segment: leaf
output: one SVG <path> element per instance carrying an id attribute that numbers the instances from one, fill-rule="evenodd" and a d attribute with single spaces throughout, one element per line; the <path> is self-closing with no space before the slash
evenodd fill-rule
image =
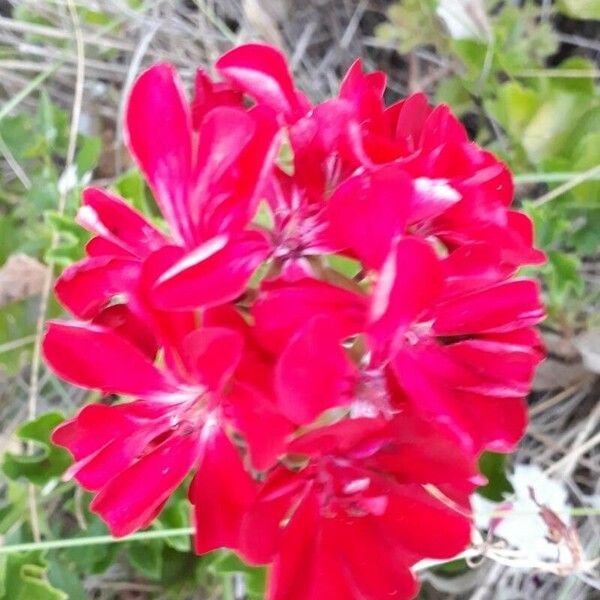
<path id="1" fill-rule="evenodd" d="M 532 118 L 540 105 L 541 100 L 537 92 L 518 83 L 513 81 L 498 86 L 496 99 L 486 102 L 485 105 L 488 111 L 502 126 L 513 138 L 518 139 L 522 131 Z"/>
<path id="2" fill-rule="evenodd" d="M 350 279 L 354 277 L 360 272 L 361 266 L 359 261 L 339 255 L 328 255 L 326 258 L 331 268 L 342 275 Z"/>
<path id="3" fill-rule="evenodd" d="M 513 489 L 506 475 L 507 455 L 490 452 L 484 452 L 479 460 L 479 468 L 482 474 L 488 479 L 488 483 L 484 486 L 478 488 L 477 493 L 484 497 L 494 501 L 499 502 L 503 500 L 506 494 L 511 493 Z"/>
<path id="4" fill-rule="evenodd" d="M 31 551 L 31 552 L 3 555 L 0 559 L 0 600 L 68 600 L 68 595 L 52 586 L 46 579 L 48 564 L 44 558 L 41 551 Z"/>
<path id="5" fill-rule="evenodd" d="M 138 169 L 131 169 L 122 175 L 117 181 L 114 186 L 117 194 L 126 200 L 137 210 L 151 220 L 154 216 L 148 201 L 148 190 L 144 178 Z"/>
<path id="6" fill-rule="evenodd" d="M 549 261 L 542 271 L 545 275 L 548 286 L 549 298 L 549 302 L 556 306 L 563 306 L 574 297 L 581 297 L 585 288 L 585 284 L 580 272 L 581 264 L 577 256 L 557 251 L 548 251 L 548 257 Z"/>
<path id="7" fill-rule="evenodd" d="M 569 16 L 578 19 L 582 19 L 596 20 L 600 19 L 600 0 L 560 0 L 558 4 L 560 11 Z"/>
<path id="8" fill-rule="evenodd" d="M 573 159 L 572 168 L 574 172 L 583 172 L 594 167 L 600 163 L 600 131 L 581 136 L 571 155 Z M 586 181 L 573 188 L 572 193 L 576 199 L 583 203 L 594 203 L 599 206 L 600 192 L 600 181 Z"/>
<path id="9" fill-rule="evenodd" d="M 266 568 L 260 567 L 252 567 L 244 563 L 234 552 L 222 551 L 216 553 L 208 569 L 215 574 L 220 575 L 243 574 L 245 578 L 247 592 L 250 598 L 263 599 L 266 587 Z"/>
<path id="10" fill-rule="evenodd" d="M 10 453 L 5 453 L 4 462 L 2 468 L 7 477 L 14 480 L 23 478 L 38 485 L 44 485 L 50 481 L 59 477 L 72 462 L 69 454 L 66 450 L 53 445 L 50 440 L 51 432 L 65 419 L 59 412 L 50 412 L 20 426 L 16 435 L 24 442 L 34 442 L 36 449 L 35 454 L 25 454 L 17 455 Z"/>
<path id="11" fill-rule="evenodd" d="M 75 163 L 77 171 L 78 182 L 82 185 L 86 185 L 91 177 L 92 172 L 96 166 L 102 150 L 102 143 L 100 138 L 87 136 L 79 136 L 79 148 L 75 159 Z"/>
<path id="12" fill-rule="evenodd" d="M 65 267 L 84 257 L 84 246 L 89 238 L 89 233 L 77 224 L 73 217 L 62 215 L 55 211 L 46 211 L 45 215 L 46 221 L 52 230 L 59 235 L 59 241 L 55 248 L 47 251 L 44 259 L 48 262 L 52 261 L 61 266 Z"/>
<path id="13" fill-rule="evenodd" d="M 127 549 L 129 561 L 134 568 L 138 570 L 146 576 L 152 579 L 159 579 L 162 571 L 162 555 L 163 543 L 159 540 L 149 540 L 141 542 L 132 542 L 128 544 Z"/>
<path id="14" fill-rule="evenodd" d="M 9 480 L 7 483 L 7 491 L 5 494 L 6 498 L 0 505 L 0 535 L 4 535 L 16 524 L 20 521 L 27 508 L 27 490 L 25 486 Z"/>
<path id="15" fill-rule="evenodd" d="M 152 525 L 154 529 L 174 529 L 186 527 L 190 526 L 190 512 L 189 503 L 187 499 L 187 484 L 180 485 L 169 500 L 166 506 Z M 163 541 L 174 549 L 180 552 L 187 552 L 191 551 L 191 541 L 190 536 L 174 536 L 165 538 Z"/>
<path id="16" fill-rule="evenodd" d="M 121 549 L 121 544 L 103 544 L 101 545 L 88 545 L 64 550 L 65 558 L 71 562 L 86 573 L 97 574 L 103 573 L 112 565 Z M 86 529 L 80 532 L 74 537 L 79 538 L 107 535 L 109 534 L 108 528 L 96 515 L 89 513 L 86 515 L 88 524 Z"/>
<path id="17" fill-rule="evenodd" d="M 522 133 L 522 143 L 531 162 L 538 165 L 544 160 L 563 151 L 563 145 L 568 138 L 575 122 L 585 111 L 588 103 L 582 101 L 580 94 L 567 91 L 556 91 L 549 94 L 531 119 Z"/>
<path id="18" fill-rule="evenodd" d="M 71 565 L 64 561 L 59 559 L 55 559 L 50 561 L 48 572 L 48 581 L 56 588 L 63 591 L 67 596 L 69 600 L 87 600 L 88 596 L 82 582 L 82 577 Z"/>

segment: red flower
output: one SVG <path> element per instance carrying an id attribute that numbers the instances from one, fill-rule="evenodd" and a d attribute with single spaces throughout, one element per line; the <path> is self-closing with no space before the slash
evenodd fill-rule
<path id="1" fill-rule="evenodd" d="M 246 111 L 234 104 L 231 93 L 217 90 L 213 87 L 200 93 L 201 85 L 209 86 L 203 75 L 199 74 L 194 109 L 198 130 L 198 143 L 192 125 L 192 113 L 173 68 L 168 65 L 156 65 L 140 76 L 132 90 L 126 113 L 126 139 L 133 155 L 147 179 L 169 228 L 169 236 L 164 235 L 118 197 L 93 188 L 84 192 L 84 204 L 78 216 L 79 222 L 96 236 L 87 244 L 89 258 L 68 268 L 57 283 L 56 291 L 59 299 L 75 315 L 85 319 L 91 317 L 115 295 L 131 296 L 131 282 L 137 278 L 141 261 L 153 251 L 167 244 L 177 244 L 188 252 L 164 274 L 157 284 L 157 302 L 166 307 L 174 303 L 180 308 L 215 305 L 234 299 L 243 292 L 250 277 L 269 252 L 267 241 L 260 232 L 244 230 L 254 214 L 277 150 L 278 132 L 274 113 L 264 107 Z M 185 299 L 180 297 L 181 285 L 186 288 Z M 200 105 L 203 93 L 206 102 Z"/>
<path id="2" fill-rule="evenodd" d="M 526 422 L 526 411 L 523 399 L 530 387 L 535 367 L 542 357 L 539 339 L 530 327 L 545 317 L 536 283 L 528 280 L 496 282 L 497 270 L 490 261 L 491 282 L 485 272 L 464 273 L 461 269 L 469 257 L 450 257 L 441 261 L 427 242 L 412 238 L 395 240 L 368 300 L 361 295 L 323 284 L 321 293 L 313 300 L 315 284 L 309 280 L 292 283 L 265 283 L 262 296 L 254 308 L 256 327 L 266 346 L 281 351 L 276 374 L 280 409 L 297 424 L 309 423 L 325 410 L 337 406 L 347 406 L 356 414 L 391 416 L 407 403 L 417 412 L 438 420 L 460 437 L 465 447 L 476 454 L 483 450 L 510 451 L 522 436 Z M 353 362 L 341 343 L 344 339 L 354 340 Z"/>
<path id="3" fill-rule="evenodd" d="M 471 529 L 468 495 L 476 475 L 476 465 L 441 431 L 431 424 L 400 415 L 391 421 L 380 419 L 351 419 L 318 429 L 293 441 L 287 449 L 296 463 L 276 468 L 268 478 L 242 524 L 242 555 L 251 562 L 264 563 L 274 559 L 267 594 L 268 600 L 299 600 L 327 598 L 379 600 L 388 597 L 411 599 L 419 588 L 410 567 L 424 557 L 451 558 L 469 543 Z M 439 493 L 436 498 L 427 486 L 435 486 Z"/>
<path id="4" fill-rule="evenodd" d="M 534 327 L 544 316 L 535 281 L 513 278 L 522 265 L 543 262 L 543 254 L 534 247 L 531 220 L 510 208 L 514 190 L 508 167 L 468 140 L 465 129 L 444 105 L 433 109 L 421 93 L 386 107 L 384 73 L 365 74 L 359 60 L 349 70 L 336 97 L 313 106 L 296 87 L 284 56 L 274 48 L 253 43 L 229 51 L 215 64 L 222 81 L 212 81 L 202 69 L 196 73 L 194 100 L 189 104 L 172 66 L 159 64 L 142 74 L 133 87 L 126 111 L 126 142 L 149 185 L 165 223 L 164 229 L 130 207 L 123 199 L 96 188 L 86 189 L 77 221 L 93 234 L 84 260 L 66 269 L 56 284 L 57 297 L 80 321 L 50 323 L 44 343 L 45 358 L 57 374 L 73 384 L 129 398 L 87 406 L 55 431 L 52 440 L 68 449 L 76 461 L 67 474 L 96 495 L 91 506 L 118 536 L 148 525 L 189 474 L 198 554 L 220 547 L 234 548 L 251 562 L 271 565 L 268 600 L 291 600 L 413 598 L 419 585 L 410 569 L 422 558 L 450 558 L 469 544 L 469 495 L 480 482 L 475 463 L 482 450 L 511 451 L 526 426 L 526 396 L 542 352 Z M 330 254 L 356 265 L 352 278 L 333 269 Z"/>

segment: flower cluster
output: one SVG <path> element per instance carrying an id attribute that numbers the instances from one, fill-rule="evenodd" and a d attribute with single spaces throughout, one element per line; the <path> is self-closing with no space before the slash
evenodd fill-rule
<path id="1" fill-rule="evenodd" d="M 543 262 L 545 256 L 533 246 L 532 224 L 525 215 L 509 208 L 514 194 L 510 171 L 492 155 L 469 141 L 464 128 L 445 105 L 432 108 L 422 93 L 389 106 L 384 105 L 385 77 L 381 72 L 366 74 L 358 60 L 349 68 L 336 97 L 315 106 L 296 88 L 282 54 L 270 46 L 251 44 L 232 49 L 216 62 L 219 82 L 198 70 L 193 101 L 188 101 L 173 67 L 161 63 L 144 72 L 133 86 L 126 111 L 125 139 L 156 200 L 165 226 L 139 213 L 120 198 L 96 187 L 85 190 L 77 221 L 92 234 L 85 259 L 68 268 L 56 283 L 56 295 L 77 320 L 49 322 L 44 344 L 45 359 L 58 375 L 76 385 L 126 397 L 121 402 L 90 404 L 54 432 L 53 441 L 69 450 L 75 461 L 68 474 L 95 495 L 91 507 L 119 537 L 151 524 L 172 493 L 189 475 L 198 554 L 222 547 L 235 550 L 250 563 L 270 565 L 268 600 L 414 598 L 418 585 L 410 568 L 422 558 L 450 558 L 470 543 L 470 494 L 482 481 L 476 463 L 483 450 L 511 452 L 526 428 L 525 398 L 542 351 L 534 326 L 544 315 L 535 281 L 513 277 L 521 266 Z"/>

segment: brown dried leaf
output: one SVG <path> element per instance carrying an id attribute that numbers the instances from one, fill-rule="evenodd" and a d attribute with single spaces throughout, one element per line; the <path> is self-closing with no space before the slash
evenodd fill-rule
<path id="1" fill-rule="evenodd" d="M 36 259 L 25 254 L 14 254 L 8 258 L 4 265 L 0 268 L 0 308 L 8 304 L 38 295 L 42 291 L 47 267 Z"/>

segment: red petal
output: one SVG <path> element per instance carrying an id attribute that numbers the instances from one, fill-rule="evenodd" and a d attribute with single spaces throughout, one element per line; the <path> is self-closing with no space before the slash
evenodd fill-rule
<path id="1" fill-rule="evenodd" d="M 539 285 L 534 280 L 515 280 L 469 294 L 453 298 L 441 304 L 436 308 L 433 328 L 437 335 L 462 335 L 480 332 L 504 332 L 537 324 L 546 316 L 540 301 Z"/>
<path id="2" fill-rule="evenodd" d="M 243 517 L 254 501 L 258 487 L 244 468 L 239 451 L 235 448 L 222 429 L 218 429 L 207 434 L 201 461 L 190 487 L 189 498 L 194 507 L 195 539 L 195 550 L 198 555 L 223 547 L 236 550 L 240 548 L 240 530 Z"/>
<path id="3" fill-rule="evenodd" d="M 444 105 L 438 105 L 431 113 L 424 124 L 421 139 L 421 146 L 426 151 L 437 147 L 444 143 L 462 144 L 468 142 L 468 136 L 464 127 L 451 112 L 448 106 Z"/>
<path id="4" fill-rule="evenodd" d="M 477 464 L 472 455 L 464 451 L 446 428 L 421 417 L 416 418 L 408 414 L 397 415 L 391 424 L 393 438 L 364 462 L 372 471 L 385 473 L 391 475 L 400 483 L 445 484 L 451 482 L 454 486 L 470 492 L 474 486 L 472 482 L 478 473 Z"/>
<path id="5" fill-rule="evenodd" d="M 91 322 L 95 325 L 99 325 L 115 331 L 119 336 L 126 339 L 132 343 L 146 355 L 149 359 L 153 361 L 158 350 L 158 343 L 154 334 L 147 324 L 137 317 L 126 304 L 116 304 L 107 307 L 97 314 Z"/>
<path id="6" fill-rule="evenodd" d="M 195 78 L 194 97 L 192 103 L 193 124 L 195 129 L 199 129 L 204 116 L 211 110 L 217 106 L 228 106 L 243 107 L 243 99 L 241 93 L 231 89 L 226 84 L 220 83 L 214 83 L 203 69 L 197 69 Z"/>
<path id="7" fill-rule="evenodd" d="M 289 118 L 301 116 L 304 106 L 296 90 L 284 56 L 280 51 L 271 46 L 253 43 L 236 47 L 223 55 L 216 63 L 216 70 L 234 86 L 251 96 L 260 104 L 264 104 Z"/>
<path id="8" fill-rule="evenodd" d="M 136 260 L 103 256 L 85 259 L 66 268 L 58 279 L 55 285 L 55 293 L 60 303 L 64 306 L 75 316 L 82 319 L 88 319 L 94 317 L 115 295 L 132 293 L 138 281 L 140 270 L 140 263 Z"/>
<path id="9" fill-rule="evenodd" d="M 451 558 L 463 550 L 470 543 L 471 533 L 471 518 L 468 503 L 459 505 L 456 509 L 448 506 L 432 496 L 420 486 L 399 485 L 397 491 L 388 496 L 388 507 L 384 517 L 380 520 L 382 532 L 409 552 L 424 558 Z"/>
<path id="10" fill-rule="evenodd" d="M 115 477 L 99 492 L 90 505 L 90 509 L 101 517 L 108 525 L 113 536 L 119 537 L 127 535 L 141 528 L 148 526 L 169 496 L 184 479 L 197 461 L 200 451 L 199 436 L 194 433 L 182 432 L 173 435 L 155 449 Z"/>
<path id="11" fill-rule="evenodd" d="M 133 209 L 121 198 L 98 188 L 87 188 L 83 193 L 83 204 L 78 213 L 77 219 L 78 223 L 93 233 L 121 247 L 125 250 L 139 257 L 144 257 L 166 243 L 164 236 L 138 212 Z"/>
<path id="12" fill-rule="evenodd" d="M 230 137 L 234 147 L 227 151 L 235 161 L 225 160 L 225 167 L 231 162 L 230 169 L 223 169 L 223 156 L 225 149 L 217 151 L 212 149 L 213 158 L 219 161 L 220 178 L 207 179 L 204 173 L 200 173 L 201 177 L 200 184 L 205 183 L 210 197 L 203 198 L 201 221 L 203 240 L 221 233 L 233 234 L 242 231 L 248 224 L 256 212 L 258 204 L 274 165 L 280 142 L 279 128 L 275 113 L 266 107 L 255 107 L 247 113 L 241 113 L 249 123 L 245 124 L 238 115 L 234 120 L 225 113 L 222 125 L 224 131 L 221 137 Z M 232 121 L 239 121 L 238 128 L 250 127 L 253 134 L 244 144 L 232 128 Z M 204 188 L 201 184 L 195 194 L 201 194 Z M 233 109 L 227 109 L 227 113 L 233 113 Z"/>
<path id="13" fill-rule="evenodd" d="M 217 391 L 222 389 L 227 381 L 232 375 L 241 358 L 243 346 L 243 337 L 235 331 L 224 328 L 212 327 L 202 327 L 188 335 L 183 342 L 182 353 L 187 365 L 195 380 L 210 389 Z"/>
<path id="14" fill-rule="evenodd" d="M 359 332 L 363 327 L 366 314 L 366 297 L 319 280 L 307 278 L 291 283 L 281 279 L 264 282 L 261 288 L 259 296 L 252 309 L 257 337 L 267 348 L 278 352 L 286 346 L 292 336 L 303 327 L 306 322 L 314 316 L 321 315 L 334 319 L 339 327 L 342 337 L 348 337 Z"/>
<path id="15" fill-rule="evenodd" d="M 259 471 L 265 471 L 273 466 L 285 450 L 287 437 L 294 431 L 294 425 L 284 417 L 267 397 L 252 386 L 236 382 L 228 397 L 229 408 L 230 412 L 229 416 L 233 427 L 242 434 L 248 445 L 248 450 L 253 467 Z"/>
<path id="16" fill-rule="evenodd" d="M 297 424 L 307 424 L 314 420 L 324 411 L 333 407 L 346 405 L 352 400 L 351 396 L 358 374 L 342 348 L 339 329 L 335 323 L 325 317 L 317 316 L 311 320 L 303 330 L 294 336 L 280 357 L 275 374 L 275 383 L 278 394 L 278 405 L 284 415 Z"/>
<path id="17" fill-rule="evenodd" d="M 67 381 L 86 388 L 99 389 L 106 393 L 119 393 L 143 397 L 159 396 L 173 391 L 173 387 L 162 372 L 135 346 L 112 331 L 96 325 L 88 325 L 76 323 L 50 322 L 43 343 L 43 349 L 46 360 L 55 373 Z"/>
<path id="18" fill-rule="evenodd" d="M 432 111 L 425 93 L 414 93 L 403 101 L 395 126 L 394 136 L 398 141 L 402 141 L 405 154 L 410 154 L 416 151 L 420 146 L 423 129 L 426 121 Z"/>
<path id="19" fill-rule="evenodd" d="M 310 591 L 315 582 L 318 565 L 316 550 L 319 520 L 319 501 L 316 493 L 308 493 L 296 509 L 282 536 L 281 546 L 273 564 L 268 584 L 267 600 L 304 600 L 311 597 Z M 314 596 L 315 600 L 320 596 Z"/>
<path id="20" fill-rule="evenodd" d="M 326 214 L 328 218 L 331 235 L 340 249 L 350 249 L 370 268 L 379 269 L 390 251 L 392 239 L 404 231 L 414 192 L 412 179 L 395 165 L 390 165 L 377 170 L 360 174 L 349 178 L 337 188 L 327 204 Z"/>
<path id="21" fill-rule="evenodd" d="M 249 564 L 266 564 L 272 561 L 277 551 L 280 542 L 282 522 L 296 503 L 306 484 L 304 480 L 285 468 L 279 466 L 272 470 L 267 479 L 262 485 L 257 500 L 244 517 L 241 532 L 241 554 Z"/>
<path id="22" fill-rule="evenodd" d="M 256 231 L 249 231 L 242 235 L 229 241 L 225 236 L 213 238 L 188 254 L 162 275 L 154 288 L 153 297 L 159 307 L 166 310 L 182 310 L 213 306 L 233 300 L 243 293 L 253 273 L 267 256 L 270 250 L 266 236 Z"/>
<path id="23" fill-rule="evenodd" d="M 158 64 L 145 71 L 137 80 L 132 89 L 126 111 L 126 142 L 151 187 L 160 208 L 178 242 L 193 240 L 189 218 L 189 190 L 191 181 L 192 157 L 191 121 L 190 110 L 181 85 L 174 68 L 166 64 Z"/>
<path id="24" fill-rule="evenodd" d="M 382 268 L 372 296 L 370 316 L 369 334 L 379 348 L 393 340 L 419 318 L 436 300 L 442 288 L 442 268 L 434 250 L 428 242 L 414 238 L 406 238 L 395 242 Z"/>
<path id="25" fill-rule="evenodd" d="M 365 74 L 361 60 L 357 59 L 348 70 L 340 86 L 338 97 L 351 103 L 356 113 L 356 118 L 360 121 L 369 121 L 379 127 L 382 125 L 384 111 L 383 96 L 386 85 L 386 75 L 382 71 Z"/>
<path id="26" fill-rule="evenodd" d="M 332 541 L 332 550 L 341 555 L 346 577 L 355 593 L 350 598 L 363 598 L 367 600 L 380 600 L 386 598 L 402 600 L 412 600 L 417 593 L 419 585 L 409 568 L 409 563 L 401 545 L 386 533 L 378 517 L 367 516 L 354 518 L 340 516 L 336 518 L 323 519 L 324 537 Z"/>

